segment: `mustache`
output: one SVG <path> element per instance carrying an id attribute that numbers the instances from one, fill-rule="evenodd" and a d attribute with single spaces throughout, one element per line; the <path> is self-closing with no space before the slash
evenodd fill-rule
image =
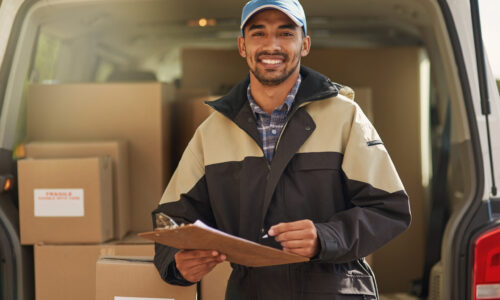
<path id="1" fill-rule="evenodd" d="M 277 51 L 273 52 L 266 51 L 257 52 L 255 56 L 257 60 L 260 60 L 261 56 L 281 56 L 284 60 L 288 60 L 289 56 L 285 53 Z"/>

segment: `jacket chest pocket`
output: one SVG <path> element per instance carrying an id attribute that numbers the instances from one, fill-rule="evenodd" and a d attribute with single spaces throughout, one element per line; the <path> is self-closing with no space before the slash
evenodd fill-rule
<path id="1" fill-rule="evenodd" d="M 284 200 L 286 206 L 295 206 L 290 208 L 300 209 L 301 211 L 310 213 L 309 218 L 318 221 L 323 221 L 329 218 L 334 213 L 346 209 L 344 193 L 344 175 L 341 169 L 341 158 L 340 154 L 323 153 L 311 153 L 309 154 L 299 154 L 293 159 L 287 170 L 282 187 L 284 190 Z"/>

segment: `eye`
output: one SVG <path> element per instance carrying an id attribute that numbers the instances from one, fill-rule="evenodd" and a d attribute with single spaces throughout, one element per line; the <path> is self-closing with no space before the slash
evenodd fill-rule
<path id="1" fill-rule="evenodd" d="M 264 33 L 261 31 L 256 31 L 252 33 L 251 32 L 251 36 L 257 37 L 264 36 Z"/>
<path id="2" fill-rule="evenodd" d="M 286 31 L 284 32 L 283 32 L 279 35 L 286 37 L 292 37 L 296 34 L 294 32 Z"/>

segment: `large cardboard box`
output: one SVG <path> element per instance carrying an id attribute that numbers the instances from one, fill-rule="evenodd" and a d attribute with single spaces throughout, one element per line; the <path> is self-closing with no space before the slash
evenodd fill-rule
<path id="1" fill-rule="evenodd" d="M 97 265 L 96 288 L 96 300 L 114 300 L 137 299 L 153 299 L 164 300 L 168 299 L 183 300 L 196 300 L 196 285 L 186 287 L 171 285 L 163 281 L 158 274 L 158 272 L 152 262 L 152 258 L 126 257 L 105 257 L 99 259 Z"/>
<path id="2" fill-rule="evenodd" d="M 411 281 L 420 277 L 423 269 L 425 248 L 425 214 L 426 190 L 422 170 L 422 150 L 426 143 L 424 130 L 428 130 L 429 124 L 422 123 L 422 98 L 428 97 L 421 88 L 422 80 L 430 75 L 422 73 L 422 49 L 418 47 L 382 47 L 370 49 L 316 49 L 303 59 L 303 63 L 330 77 L 333 81 L 349 85 L 353 87 L 360 86 L 370 87 L 373 101 L 374 124 L 389 152 L 409 196 L 412 213 L 412 223 L 409 229 L 378 251 L 373 256 L 373 265 L 380 291 L 385 293 L 406 292 Z"/>
<path id="3" fill-rule="evenodd" d="M 104 141 L 100 142 L 76 142 L 72 143 L 56 142 L 33 142 L 25 145 L 26 155 L 29 158 L 78 158 L 109 155 L 112 159 L 113 185 L 113 202 L 114 224 L 114 236 L 117 240 L 123 238 L 131 228 L 131 219 L 129 191 L 130 186 L 127 149 L 125 141 Z"/>
<path id="4" fill-rule="evenodd" d="M 20 227 L 21 243 L 26 245 L 39 242 L 58 243 L 99 243 L 113 238 L 112 180 L 112 164 L 111 157 L 100 157 L 73 159 L 27 159 L 18 161 L 19 195 Z"/>
<path id="5" fill-rule="evenodd" d="M 65 142 L 107 140 L 124 140 L 128 143 L 131 209 L 133 213 L 131 217 L 132 231 L 148 231 L 152 229 L 151 212 L 156 208 L 165 188 L 171 172 L 169 162 L 170 109 L 168 109 L 169 101 L 174 99 L 174 86 L 157 83 L 111 83 L 109 84 L 78 84 L 32 85 L 29 88 L 27 114 L 27 129 L 28 141 L 54 141 Z"/>
<path id="6" fill-rule="evenodd" d="M 35 278 L 36 300 L 84 300 L 95 299 L 96 289 L 96 262 L 100 256 L 120 255 L 131 256 L 150 256 L 154 255 L 154 244 L 132 237 L 118 242 L 110 242 L 105 244 L 93 245 L 58 245 L 38 244 L 34 246 L 35 258 Z"/>

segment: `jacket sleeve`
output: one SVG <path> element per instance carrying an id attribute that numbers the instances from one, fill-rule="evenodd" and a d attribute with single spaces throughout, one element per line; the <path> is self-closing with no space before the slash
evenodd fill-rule
<path id="1" fill-rule="evenodd" d="M 160 212 L 164 213 L 174 219 L 178 224 L 185 223 L 192 223 L 199 219 L 210 226 L 215 226 L 211 208 L 209 203 L 205 175 L 205 171 L 202 153 L 201 140 L 198 131 L 188 145 L 160 201 L 159 205 L 152 213 L 154 227 L 156 227 L 155 215 Z M 193 283 L 184 279 L 175 266 L 174 254 L 180 250 L 159 244 L 155 244 L 155 252 L 154 263 L 160 274 L 163 280 L 171 284 L 180 285 L 189 285 Z"/>
<path id="2" fill-rule="evenodd" d="M 409 200 L 402 183 L 390 158 L 388 153 L 375 129 L 358 106 L 354 104 L 355 108 L 348 137 L 345 142 L 342 170 L 345 176 L 344 193 L 346 202 L 350 202 L 351 208 L 333 215 L 326 223 L 315 223 L 321 248 L 317 260 L 338 263 L 347 262 L 364 257 L 375 251 L 404 231 L 409 225 L 411 220 Z"/>

